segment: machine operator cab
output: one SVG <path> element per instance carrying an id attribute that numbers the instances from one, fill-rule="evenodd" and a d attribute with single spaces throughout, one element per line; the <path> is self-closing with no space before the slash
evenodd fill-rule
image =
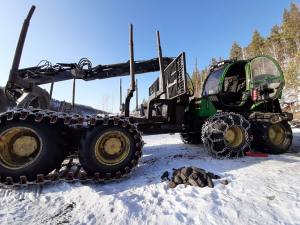
<path id="1" fill-rule="evenodd" d="M 224 61 L 219 63 L 211 68 L 211 72 L 205 82 L 202 94 L 202 97 L 207 97 L 212 101 L 219 101 L 222 105 L 235 107 L 242 106 L 246 101 L 249 96 L 255 104 L 274 100 L 280 95 L 284 85 L 284 78 L 280 67 L 274 59 L 268 56 L 260 55 L 249 60 L 231 61 Z"/>

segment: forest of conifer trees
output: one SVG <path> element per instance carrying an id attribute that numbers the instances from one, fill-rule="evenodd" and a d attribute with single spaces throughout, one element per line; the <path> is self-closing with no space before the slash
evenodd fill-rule
<path id="1" fill-rule="evenodd" d="M 252 39 L 248 46 L 242 47 L 234 40 L 232 47 L 230 50 L 230 59 L 243 60 L 247 60 L 259 55 L 268 55 L 274 58 L 280 65 L 283 71 L 285 78 L 285 91 L 287 90 L 293 97 L 296 106 L 298 107 L 298 96 L 299 92 L 298 88 L 299 84 L 300 58 L 300 11 L 297 5 L 291 2 L 289 11 L 284 8 L 283 15 L 282 24 L 277 24 L 272 27 L 270 31 L 270 36 L 265 38 L 261 36 L 261 35 L 257 29 L 254 30 Z M 194 97 L 201 97 L 203 83 L 209 72 L 210 66 L 214 65 L 219 61 L 223 61 L 222 57 L 220 56 L 218 61 L 214 58 L 210 61 L 209 65 L 200 71 L 198 69 L 197 62 L 197 58 L 195 58 L 195 68 L 193 71 L 191 78 L 194 88 Z M 187 85 L 191 88 L 191 82 Z"/>

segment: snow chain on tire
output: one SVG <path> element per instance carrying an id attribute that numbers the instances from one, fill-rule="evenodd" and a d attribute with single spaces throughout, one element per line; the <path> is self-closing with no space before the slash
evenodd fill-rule
<path id="1" fill-rule="evenodd" d="M 223 113 L 219 113 L 212 116 L 207 119 L 205 123 L 202 127 L 202 138 L 204 146 L 207 150 L 209 154 L 214 158 L 221 159 L 230 158 L 234 158 L 243 157 L 246 148 L 250 148 L 251 143 L 253 139 L 251 132 L 251 123 L 239 114 L 231 112 L 225 112 Z M 226 144 L 225 135 L 227 131 L 232 125 L 236 125 L 244 129 L 245 139 L 244 144 L 240 148 L 236 149 L 232 149 Z M 224 141 L 224 148 L 220 150 L 213 149 L 217 142 L 221 142 Z M 217 133 L 222 134 L 222 138 L 214 139 L 212 135 Z M 221 125 L 226 127 L 225 130 L 218 129 L 215 125 Z M 239 117 L 239 124 L 236 124 L 233 117 Z M 226 123 L 224 120 L 228 120 L 228 118 L 231 122 L 231 124 Z"/>
<path id="2" fill-rule="evenodd" d="M 143 149 L 144 143 L 142 139 L 142 132 L 137 130 L 137 124 L 130 123 L 129 118 L 124 118 L 104 116 L 104 117 L 96 115 L 82 115 L 74 113 L 57 112 L 48 110 L 16 108 L 0 114 L 0 118 L 5 117 L 9 120 L 13 120 L 15 116 L 19 116 L 19 120 L 26 120 L 28 116 L 35 116 L 35 122 L 41 122 L 44 117 L 50 118 L 50 123 L 55 123 L 61 119 L 65 123 L 63 124 L 88 128 L 90 126 L 94 126 L 98 123 L 108 124 L 108 121 L 114 121 L 114 125 L 122 124 L 123 128 L 129 125 L 131 126 L 130 131 L 136 131 L 137 133 L 134 137 L 135 139 L 139 139 L 139 142 L 135 145 L 141 149 L 135 153 L 138 158 L 137 160 L 132 160 L 132 168 L 127 167 L 125 168 L 126 174 L 117 173 L 115 177 L 111 177 L 110 174 L 106 174 L 105 178 L 100 178 L 99 173 L 96 173 L 92 176 L 88 176 L 86 172 L 81 172 L 82 165 L 79 163 L 73 163 L 74 159 L 78 159 L 78 151 L 74 155 L 70 155 L 66 158 L 70 161 L 66 164 L 62 164 L 60 168 L 46 175 L 42 174 L 37 174 L 37 179 L 34 181 L 28 181 L 26 176 L 20 176 L 20 182 L 15 183 L 11 177 L 6 177 L 6 183 L 0 183 L 0 188 L 17 188 L 38 185 L 42 185 L 45 183 L 56 183 L 61 181 L 66 182 L 80 182 L 84 183 L 88 182 L 105 183 L 113 181 L 120 181 L 125 178 L 130 176 L 138 164 L 140 159 L 143 154 Z M 62 167 L 66 167 L 66 171 L 59 172 Z"/>
<path id="3" fill-rule="evenodd" d="M 196 136 L 198 135 L 194 133 L 190 133 L 186 132 L 187 133 L 179 133 L 181 139 L 184 144 L 201 144 L 202 142 L 202 137 L 200 133 L 199 132 L 199 136 Z"/>

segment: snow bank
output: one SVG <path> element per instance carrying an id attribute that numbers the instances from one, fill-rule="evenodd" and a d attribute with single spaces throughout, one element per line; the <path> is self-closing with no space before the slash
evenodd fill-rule
<path id="1" fill-rule="evenodd" d="M 42 187 L 34 187 L 24 190 L 0 190 L 0 224 L 58 224 L 62 223 L 79 224 L 206 224 L 299 224 L 300 218 L 300 187 L 299 183 L 300 155 L 300 129 L 294 129 L 294 140 L 292 148 L 286 154 L 264 158 L 245 157 L 238 159 L 215 160 L 208 156 L 201 145 L 186 145 L 182 144 L 178 135 L 164 135 L 143 137 L 146 143 L 143 156 L 138 167 L 130 178 L 119 183 L 82 185 L 81 183 L 67 184 L 69 183 L 49 184 Z M 179 168 L 184 166 L 196 166 L 216 174 L 229 181 L 227 186 L 221 184 L 219 180 L 213 180 L 215 188 L 203 188 L 180 185 L 173 189 L 167 189 L 167 182 L 161 183 L 161 175 L 166 171 L 173 172 L 172 168 Z"/>

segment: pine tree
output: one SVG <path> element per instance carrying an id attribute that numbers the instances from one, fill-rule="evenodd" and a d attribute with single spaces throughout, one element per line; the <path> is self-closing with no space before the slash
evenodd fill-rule
<path id="1" fill-rule="evenodd" d="M 257 30 L 256 28 L 253 33 L 252 40 L 248 47 L 248 51 L 251 58 L 252 57 L 263 54 L 264 43 L 265 41 L 264 39 Z"/>
<path id="2" fill-rule="evenodd" d="M 298 50 L 299 52 L 300 48 L 300 36 L 299 32 L 300 26 L 300 13 L 298 7 L 293 3 L 290 4 L 290 9 L 289 11 L 285 9 L 284 8 L 283 19 L 283 23 L 281 27 L 282 33 L 283 33 L 282 38 L 284 44 L 285 52 L 285 56 L 284 56 L 287 62 L 292 58 L 296 56 Z"/>
<path id="3" fill-rule="evenodd" d="M 222 62 L 223 60 L 221 54 L 218 61 L 218 62 Z"/>
<path id="4" fill-rule="evenodd" d="M 209 67 L 214 66 L 212 65 L 217 65 L 217 60 L 214 58 L 212 58 L 210 62 Z"/>
<path id="5" fill-rule="evenodd" d="M 280 32 L 280 26 L 277 24 L 275 24 L 271 29 L 270 36 L 276 35 L 280 34 L 281 30 Z"/>
<path id="6" fill-rule="evenodd" d="M 206 65 L 205 69 L 201 70 L 200 75 L 201 84 L 200 89 L 200 95 L 202 95 L 204 82 L 207 76 L 208 70 L 207 72 L 207 67 Z"/>
<path id="7" fill-rule="evenodd" d="M 234 60 L 232 59 L 241 60 L 242 58 L 242 48 L 235 42 L 237 41 L 234 41 L 231 49 L 230 50 L 230 59 L 231 59 Z"/>
<path id="8" fill-rule="evenodd" d="M 300 84 L 298 76 L 299 76 L 299 72 L 300 68 L 299 64 L 294 61 L 296 60 L 291 60 L 288 65 L 288 68 L 285 74 L 286 88 L 289 88 L 293 90 L 295 99 L 296 99 L 297 105 L 298 108 L 298 98 L 299 90 L 298 88 Z"/>
<path id="9" fill-rule="evenodd" d="M 296 16 L 299 12 L 299 10 L 297 6 L 292 2 L 290 4 L 290 14 L 292 17 Z"/>
<path id="10" fill-rule="evenodd" d="M 194 97 L 195 91 L 195 90 L 193 82 L 188 72 L 187 74 L 188 78 L 187 79 L 187 86 L 190 94 L 193 94 Z"/>
<path id="11" fill-rule="evenodd" d="M 210 72 L 207 67 L 207 65 L 204 70 L 205 74 L 205 78 L 207 78 L 207 76 L 208 76 Z"/>
<path id="12" fill-rule="evenodd" d="M 289 13 L 287 9 L 285 8 L 284 7 L 283 18 L 283 23 L 286 23 L 288 19 L 289 15 Z"/>
<path id="13" fill-rule="evenodd" d="M 197 55 L 195 58 L 195 68 L 192 75 L 192 79 L 191 77 L 194 87 L 194 95 L 195 97 L 199 97 L 200 95 L 200 85 L 201 87 L 200 74 L 198 69 L 197 60 Z"/>
<path id="14" fill-rule="evenodd" d="M 270 37 L 267 38 L 265 44 L 265 48 L 266 54 L 270 55 L 271 56 L 278 62 L 281 64 L 283 62 L 284 58 L 283 56 L 284 54 L 283 49 L 284 51 L 284 45 L 282 39 L 283 34 L 282 34 L 280 26 L 277 24 L 271 28 Z"/>

